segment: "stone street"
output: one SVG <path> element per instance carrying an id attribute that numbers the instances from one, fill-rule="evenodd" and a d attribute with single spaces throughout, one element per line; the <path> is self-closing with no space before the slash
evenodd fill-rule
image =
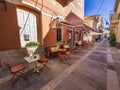
<path id="1" fill-rule="evenodd" d="M 120 52 L 115 49 L 116 48 L 109 47 L 109 44 L 107 39 L 106 38 L 102 40 L 96 43 L 95 42 L 95 46 L 85 48 L 80 50 L 76 53 L 72 53 L 71 57 L 72 58 L 61 62 L 59 62 L 61 61 L 57 58 L 50 60 L 49 61 L 48 66 L 51 68 L 48 70 L 46 69 L 42 71 L 37 74 L 35 74 L 28 76 L 28 80 L 19 79 L 17 83 L 16 83 L 14 87 L 11 87 L 11 84 L 9 80 L 10 79 L 10 75 L 7 76 L 2 78 L 1 76 L 0 89 L 3 90 L 120 90 L 119 85 L 120 87 L 120 61 L 118 60 L 120 55 L 117 55 L 117 58 L 115 53 L 120 54 Z"/>

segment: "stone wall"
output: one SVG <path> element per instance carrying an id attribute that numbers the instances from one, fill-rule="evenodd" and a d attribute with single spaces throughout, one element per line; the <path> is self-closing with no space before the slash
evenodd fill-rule
<path id="1" fill-rule="evenodd" d="M 0 69 L 5 69 L 6 67 L 3 62 L 3 60 L 5 60 L 12 66 L 14 66 L 22 63 L 27 64 L 27 63 L 24 58 L 24 57 L 28 56 L 27 51 L 25 48 L 21 49 L 9 50 L 4 51 L 0 51 Z M 45 47 L 41 46 L 36 50 L 35 54 L 36 53 L 38 53 L 42 56 L 41 57 L 45 55 Z"/>

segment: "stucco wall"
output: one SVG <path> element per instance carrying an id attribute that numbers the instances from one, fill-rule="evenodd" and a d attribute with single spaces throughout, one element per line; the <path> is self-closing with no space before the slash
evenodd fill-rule
<path id="1" fill-rule="evenodd" d="M 23 63 L 27 66 L 29 63 L 26 61 L 25 61 L 24 57 L 27 57 L 28 56 L 27 52 L 28 51 L 24 48 L 20 49 L 16 49 L 10 50 L 5 50 L 0 52 L 0 69 L 2 69 L 2 70 L 7 68 L 4 64 L 3 62 L 4 60 L 8 62 L 11 66 L 13 66 Z M 45 56 L 45 47 L 41 46 L 39 46 L 36 51 L 35 54 L 40 54 L 41 57 Z"/>
<path id="2" fill-rule="evenodd" d="M 20 48 L 19 34 L 19 30 L 17 22 L 16 9 L 15 5 L 8 3 L 6 3 L 7 7 L 7 11 L 5 11 L 4 6 L 1 2 L 0 4 L 0 50 L 13 49 Z"/>
<path id="3" fill-rule="evenodd" d="M 39 10 L 42 11 L 42 39 L 43 45 L 48 46 L 54 45 L 57 44 L 56 33 L 55 31 L 51 30 L 50 29 L 49 25 L 52 19 L 58 16 L 59 16 L 63 19 L 65 19 L 65 18 L 71 11 L 81 18 L 84 19 L 84 0 L 82 0 L 82 4 L 80 7 L 78 4 L 78 0 L 75 0 L 67 6 L 63 7 L 57 2 L 55 1 L 57 0 L 43 0 L 43 3 L 42 0 L 39 0 L 38 4 L 37 2 L 37 8 L 41 9 Z M 31 0 L 23 0 L 24 2 L 22 3 L 28 4 L 33 7 L 36 6 L 36 2 Z M 63 36 L 65 39 L 64 35 Z M 65 40 L 64 38 L 63 40 Z"/>
<path id="4" fill-rule="evenodd" d="M 116 40 L 119 44 L 120 42 L 120 24 L 119 22 L 118 27 L 116 33 L 117 37 L 116 35 Z"/>

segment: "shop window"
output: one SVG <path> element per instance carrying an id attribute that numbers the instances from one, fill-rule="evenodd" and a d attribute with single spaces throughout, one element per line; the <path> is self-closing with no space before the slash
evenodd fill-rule
<path id="1" fill-rule="evenodd" d="M 57 40 L 58 42 L 62 41 L 62 34 L 61 36 L 62 32 L 61 28 L 58 28 L 57 31 Z"/>
<path id="2" fill-rule="evenodd" d="M 59 42 L 63 41 L 63 39 L 62 32 L 63 34 L 62 29 L 62 24 L 60 23 L 59 22 L 58 27 L 56 31 L 57 37 L 57 42 Z"/>

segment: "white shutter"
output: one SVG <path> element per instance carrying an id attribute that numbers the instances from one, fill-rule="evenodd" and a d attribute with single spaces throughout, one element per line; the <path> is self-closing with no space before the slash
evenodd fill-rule
<path id="1" fill-rule="evenodd" d="M 34 14 L 27 11 L 21 9 L 17 9 L 18 24 L 20 27 L 20 33 L 19 31 L 20 35 L 21 47 L 24 47 L 26 44 L 27 43 L 31 41 L 36 41 L 37 43 L 37 25 L 36 21 L 37 23 L 36 16 Z M 29 14 L 29 17 L 27 21 L 26 26 L 25 23 L 28 16 Z M 25 26 L 24 30 L 23 28 L 25 24 Z M 25 39 L 26 36 L 27 39 Z"/>

